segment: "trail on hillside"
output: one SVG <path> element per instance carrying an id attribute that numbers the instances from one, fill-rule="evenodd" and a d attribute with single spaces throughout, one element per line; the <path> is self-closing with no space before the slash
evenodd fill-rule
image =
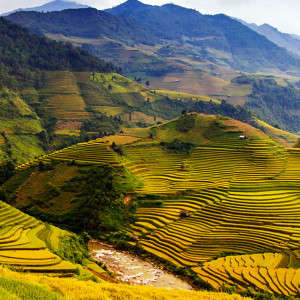
<path id="1" fill-rule="evenodd" d="M 117 250 L 111 246 L 97 241 L 90 242 L 91 250 L 91 254 L 95 260 L 99 261 L 105 264 L 109 271 L 113 273 L 115 277 L 118 281 L 125 282 L 134 285 L 144 285 L 167 288 L 170 289 L 180 289 L 193 290 L 192 286 L 188 283 L 172 274 L 165 271 L 151 263 L 143 260 L 125 251 Z"/>

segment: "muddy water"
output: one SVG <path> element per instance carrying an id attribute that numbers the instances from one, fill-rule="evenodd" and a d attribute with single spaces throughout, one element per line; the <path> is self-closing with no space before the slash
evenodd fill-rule
<path id="1" fill-rule="evenodd" d="M 124 282 L 135 285 L 144 285 L 174 289 L 181 289 L 192 290 L 192 286 L 174 275 L 167 272 L 152 264 L 153 263 L 146 262 L 139 258 L 125 251 L 116 250 L 112 246 L 98 242 L 93 242 L 91 245 L 91 255 L 97 260 L 103 262 L 106 266 L 115 276 L 118 281 Z"/>

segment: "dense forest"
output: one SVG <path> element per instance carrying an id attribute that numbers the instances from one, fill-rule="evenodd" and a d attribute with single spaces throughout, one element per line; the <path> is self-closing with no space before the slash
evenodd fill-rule
<path id="1" fill-rule="evenodd" d="M 233 82 L 240 84 L 252 84 L 252 92 L 249 96 L 249 99 L 246 104 L 245 107 L 254 112 L 258 117 L 275 126 L 286 130 L 298 132 L 299 131 L 300 117 L 300 93 L 299 89 L 292 85 L 287 83 L 286 86 L 279 85 L 273 77 L 264 77 L 243 75 L 234 79 Z"/>
<path id="2" fill-rule="evenodd" d="M 61 70 L 84 71 L 110 72 L 116 70 L 113 65 L 95 57 L 80 48 L 76 48 L 69 43 L 56 42 L 40 36 L 32 34 L 26 29 L 18 25 L 12 23 L 4 18 L 0 18 L 0 88 L 5 87 L 16 89 L 20 88 L 27 84 L 29 86 L 37 83 L 40 79 L 39 70 Z"/>

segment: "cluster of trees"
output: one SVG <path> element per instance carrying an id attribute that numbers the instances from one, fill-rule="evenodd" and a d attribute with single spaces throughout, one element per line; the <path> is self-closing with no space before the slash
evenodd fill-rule
<path id="1" fill-rule="evenodd" d="M 84 132 L 96 132 L 105 135 L 106 133 L 110 133 L 112 134 L 119 131 L 121 126 L 123 123 L 122 119 L 118 116 L 112 117 L 114 116 L 108 116 L 97 111 L 91 110 L 93 113 L 93 118 L 88 119 L 84 121 L 81 127 L 81 134 L 84 134 Z"/>
<path id="2" fill-rule="evenodd" d="M 192 100 L 182 101 L 174 100 L 167 97 L 163 99 L 151 103 L 145 102 L 144 105 L 139 108 L 139 110 L 147 114 L 152 115 L 166 119 L 171 119 L 179 116 L 183 111 L 188 112 L 195 112 L 209 114 L 218 114 L 230 117 L 256 126 L 255 122 L 253 120 L 253 116 L 249 109 L 239 106 L 234 106 L 224 101 L 220 104 L 218 104 L 212 101 L 207 102 L 201 101 L 196 102 Z"/>
<path id="3" fill-rule="evenodd" d="M 233 82 L 240 84 L 252 84 L 252 92 L 249 96 L 249 99 L 245 105 L 245 109 L 251 110 L 261 119 L 271 124 L 276 127 L 295 132 L 299 131 L 300 117 L 300 91 L 290 84 L 286 86 L 279 85 L 272 77 L 259 77 L 243 75 L 234 79 Z M 231 109 L 228 106 L 226 111 Z M 233 113 L 233 117 L 238 119 L 234 114 Z"/>
<path id="4" fill-rule="evenodd" d="M 6 181 L 12 176 L 14 175 L 14 164 L 11 162 L 9 161 L 1 165 L 0 166 L 0 185 L 4 183 Z"/>
<path id="5" fill-rule="evenodd" d="M 178 153 L 182 153 L 189 154 L 192 150 L 194 147 L 195 146 L 191 143 L 184 142 L 178 139 L 175 139 L 171 142 L 162 142 L 159 144 L 172 152 Z"/>
<path id="6" fill-rule="evenodd" d="M 82 166 L 78 167 L 78 173 L 61 187 L 54 191 L 50 181 L 43 194 L 39 195 L 38 201 L 33 201 L 30 205 L 21 208 L 22 210 L 36 217 L 45 221 L 54 223 L 58 226 L 71 230 L 77 233 L 87 232 L 93 236 L 97 237 L 124 229 L 130 223 L 134 220 L 134 214 L 136 207 L 133 201 L 131 205 L 125 205 L 124 198 L 128 191 L 134 190 L 134 184 L 128 176 L 124 169 L 120 167 L 112 167 L 109 165 L 96 166 L 98 167 Z M 56 197 L 62 192 L 68 192 L 72 205 L 65 213 L 58 216 L 55 212 L 46 209 L 50 198 Z M 5 189 L 1 192 L 8 195 L 7 200 L 9 202 L 14 201 L 15 196 L 13 192 Z M 54 165 L 48 165 L 46 169 L 44 168 L 40 171 L 54 169 L 60 166 Z"/>

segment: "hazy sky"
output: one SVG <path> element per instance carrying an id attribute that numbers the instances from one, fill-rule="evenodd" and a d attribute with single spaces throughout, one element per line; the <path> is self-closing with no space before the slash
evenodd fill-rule
<path id="1" fill-rule="evenodd" d="M 259 24 L 267 23 L 275 27 L 284 32 L 291 33 L 300 34 L 300 19 L 299 15 L 300 9 L 300 0 L 172 0 L 143 0 L 144 3 L 155 5 L 159 5 L 172 2 L 175 4 L 195 9 L 204 14 L 209 14 L 224 13 L 231 16 L 243 19 L 248 22 L 253 22 Z M 37 6 L 50 2 L 50 0 L 0 0 L 0 14 L 17 8 L 21 8 Z M 78 2 L 89 5 L 99 9 L 109 8 L 125 1 L 119 0 L 78 0 Z"/>

